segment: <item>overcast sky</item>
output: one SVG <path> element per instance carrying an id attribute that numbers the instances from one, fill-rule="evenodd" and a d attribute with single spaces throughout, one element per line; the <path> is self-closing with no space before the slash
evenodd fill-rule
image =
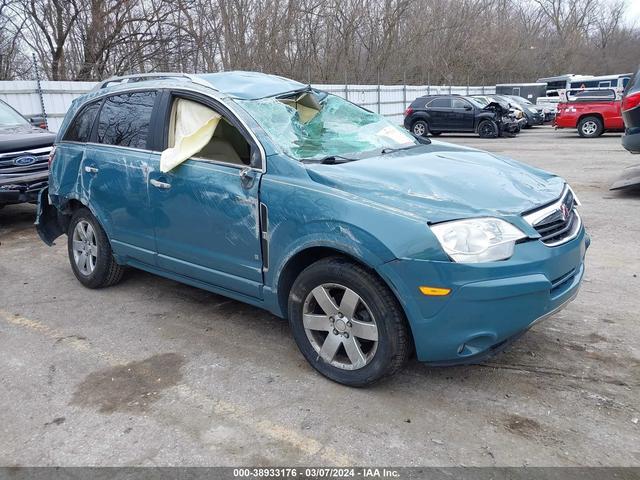
<path id="1" fill-rule="evenodd" d="M 626 12 L 627 14 L 626 16 L 627 24 L 631 24 L 635 22 L 636 24 L 640 25 L 640 0 L 626 0 L 627 8 Z"/>

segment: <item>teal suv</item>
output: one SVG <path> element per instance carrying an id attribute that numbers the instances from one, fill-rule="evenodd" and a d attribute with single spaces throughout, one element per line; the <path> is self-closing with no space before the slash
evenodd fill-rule
<path id="1" fill-rule="evenodd" d="M 140 269 L 260 307 L 289 320 L 293 337 L 307 361 L 324 376 L 347 385 L 362 386 L 396 373 L 414 353 L 419 361 L 442 365 L 478 362 L 502 348 L 537 322 L 558 311 L 576 296 L 584 273 L 584 260 L 589 241 L 578 212 L 579 202 L 569 185 L 560 177 L 491 153 L 416 137 L 386 119 L 338 97 L 286 78 L 249 72 L 228 72 L 202 75 L 167 74 L 132 76 L 105 81 L 89 94 L 75 100 L 64 121 L 50 158 L 50 183 L 40 194 L 37 228 L 47 245 L 66 233 L 71 269 L 81 284 L 92 289 L 109 286 L 121 280 L 126 267 Z"/>

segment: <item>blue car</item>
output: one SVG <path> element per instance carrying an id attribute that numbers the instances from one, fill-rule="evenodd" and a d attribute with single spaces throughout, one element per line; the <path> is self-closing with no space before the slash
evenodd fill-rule
<path id="1" fill-rule="evenodd" d="M 557 312 L 576 296 L 584 274 L 584 259 L 589 240 L 577 211 L 578 199 L 563 178 L 491 153 L 416 137 L 386 119 L 338 97 L 283 77 L 247 72 L 226 72 L 200 75 L 162 74 L 124 77 L 103 82 L 90 93 L 75 100 L 65 118 L 52 153 L 49 187 L 40 193 L 37 226 L 41 239 L 50 246 L 59 235 L 67 234 L 70 265 L 79 282 L 89 288 L 107 287 L 121 281 L 126 267 L 137 268 L 260 307 L 288 320 L 299 350 L 313 367 L 330 379 L 350 386 L 364 386 L 397 372 L 413 354 L 421 361 L 441 365 L 476 363 L 503 348 L 537 322 Z"/>

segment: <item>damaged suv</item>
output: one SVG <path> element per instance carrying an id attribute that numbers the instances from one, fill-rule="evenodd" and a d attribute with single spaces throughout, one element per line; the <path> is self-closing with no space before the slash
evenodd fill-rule
<path id="1" fill-rule="evenodd" d="M 464 97 L 457 95 L 427 95 L 414 100 L 406 110 L 404 114 L 404 127 L 415 135 L 424 137 L 429 134 L 437 136 L 443 133 L 476 133 L 483 138 L 494 138 L 502 136 L 506 133 L 513 134 L 520 130 L 516 120 L 511 118 L 509 104 L 494 100 L 483 104 L 471 97 Z"/>
<path id="2" fill-rule="evenodd" d="M 347 385 L 364 386 L 398 371 L 414 351 L 419 360 L 440 365 L 477 362 L 498 351 L 537 322 L 553 314 L 575 297 L 583 276 L 585 252 L 590 242 L 577 211 L 578 200 L 563 178 L 481 151 L 418 138 L 381 117 L 338 97 L 285 78 L 249 72 L 227 72 L 214 74 L 137 76 L 108 81 L 74 102 L 61 127 L 51 159 L 50 187 L 40 195 L 37 229 L 47 245 L 66 233 L 70 265 L 79 282 L 92 289 L 120 282 L 125 267 L 134 267 L 252 304 L 289 320 L 293 336 L 306 360 L 325 376 Z"/>

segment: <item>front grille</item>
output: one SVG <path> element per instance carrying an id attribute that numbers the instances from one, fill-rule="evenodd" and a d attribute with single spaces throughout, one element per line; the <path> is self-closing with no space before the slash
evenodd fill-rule
<path id="1" fill-rule="evenodd" d="M 25 151 L 13 152 L 4 153 L 0 154 L 0 175 L 4 178 L 21 177 L 42 171 L 48 169 L 48 158 L 52 147 L 49 146 Z"/>
<path id="2" fill-rule="evenodd" d="M 572 191 L 566 187 L 560 199 L 545 207 L 540 208 L 526 214 L 524 217 L 534 228 L 540 235 L 540 240 L 548 246 L 556 246 L 567 242 L 576 237 L 581 225 L 581 220 L 576 210 L 576 201 Z"/>

